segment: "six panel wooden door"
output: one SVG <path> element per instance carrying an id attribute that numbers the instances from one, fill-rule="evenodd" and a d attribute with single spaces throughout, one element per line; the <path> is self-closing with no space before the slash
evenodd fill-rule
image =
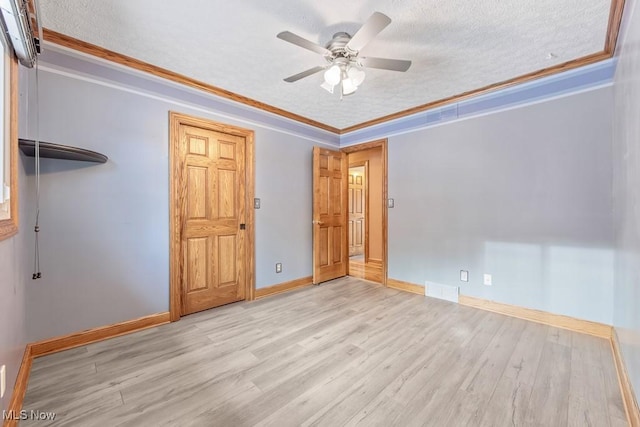
<path id="1" fill-rule="evenodd" d="M 347 214 L 348 203 L 347 198 L 347 181 L 348 167 L 346 154 L 339 151 L 334 151 L 314 146 L 313 153 L 313 238 L 314 250 L 313 283 L 316 284 L 346 275 L 348 263 Z"/>
<path id="2" fill-rule="evenodd" d="M 364 254 L 365 224 L 365 210 L 366 200 L 365 202 L 366 187 L 365 183 L 366 177 L 364 173 L 354 173 L 350 170 L 348 177 L 348 222 L 349 244 L 349 256 L 360 255 Z M 364 167 L 360 168 L 364 171 Z"/>
<path id="3" fill-rule="evenodd" d="M 179 188 L 179 203 L 181 207 L 181 250 L 182 314 L 188 314 L 245 299 L 246 262 L 244 222 L 246 217 L 245 194 L 245 138 L 218 132 L 204 128 L 182 124 L 180 128 L 180 158 L 181 172 Z"/>

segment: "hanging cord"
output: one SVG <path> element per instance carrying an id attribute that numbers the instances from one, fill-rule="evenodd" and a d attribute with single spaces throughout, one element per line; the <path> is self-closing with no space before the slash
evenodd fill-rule
<path id="1" fill-rule="evenodd" d="M 42 276 L 40 270 L 39 236 L 40 229 L 39 225 L 40 205 L 40 124 L 39 91 L 39 73 L 38 58 L 36 57 L 35 65 L 36 79 L 36 129 L 35 152 L 35 165 L 36 187 L 36 213 L 34 230 L 35 236 L 34 261 L 33 280 L 40 279 Z"/>

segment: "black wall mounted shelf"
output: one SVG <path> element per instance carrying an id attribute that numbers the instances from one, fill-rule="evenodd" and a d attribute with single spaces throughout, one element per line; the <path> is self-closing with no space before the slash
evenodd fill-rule
<path id="1" fill-rule="evenodd" d="M 69 146 L 40 141 L 39 145 L 40 157 L 43 158 L 62 159 L 66 160 L 83 161 L 101 163 L 106 163 L 108 159 L 107 156 L 97 152 L 76 147 Z M 35 157 L 35 140 L 19 139 L 19 147 L 24 154 L 31 157 Z"/>

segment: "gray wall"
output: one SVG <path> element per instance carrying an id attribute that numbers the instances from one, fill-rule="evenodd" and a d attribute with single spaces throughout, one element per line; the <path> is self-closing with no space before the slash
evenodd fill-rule
<path id="1" fill-rule="evenodd" d="M 614 320 L 626 365 L 636 396 L 640 390 L 640 200 L 640 8 L 637 1 L 627 1 L 625 9 L 624 23 L 619 44 L 619 60 L 616 73 L 614 94 L 615 106 L 614 136 L 613 140 L 614 184 L 614 213 L 616 246 L 615 273 Z"/>
<path id="2" fill-rule="evenodd" d="M 57 160 L 42 160 L 41 241 L 43 279 L 26 289 L 28 338 L 36 340 L 123 321 L 168 310 L 169 256 L 168 226 L 169 190 L 168 159 L 168 111 L 177 111 L 254 129 L 256 145 L 256 196 L 262 198 L 262 208 L 256 211 L 256 281 L 259 288 L 310 275 L 312 263 L 311 208 L 311 157 L 313 142 L 289 134 L 251 125 L 178 103 L 48 71 L 40 70 L 40 138 L 45 141 L 78 146 L 102 152 L 110 157 L 108 164 L 96 165 Z M 34 119 L 34 74 L 31 72 L 28 86 L 31 124 Z M 34 178 L 31 170 L 26 182 L 31 192 L 34 188 Z M 29 126 L 21 136 L 34 137 L 35 127 Z M 275 274 L 275 262 L 283 262 L 284 273 Z"/>
<path id="3" fill-rule="evenodd" d="M 611 198 L 612 88 L 603 88 L 389 138 L 389 196 L 396 198 L 396 208 L 389 211 L 389 276 L 416 283 L 429 281 L 462 286 L 462 293 L 607 323 L 612 323 L 614 261 Z M 110 157 L 109 164 L 92 166 L 56 160 L 42 160 L 42 261 L 44 278 L 26 289 L 28 339 L 35 340 L 122 321 L 168 309 L 168 111 L 180 111 L 256 130 L 256 196 L 262 198 L 262 208 L 256 212 L 257 288 L 311 275 L 311 147 L 318 142 L 242 121 L 231 115 L 154 94 L 150 97 L 130 86 L 122 90 L 116 85 L 58 72 L 53 68 L 41 70 L 41 139 L 102 151 Z M 29 122 L 33 123 L 35 101 L 32 72 L 28 85 L 30 113 Z M 466 285 L 458 281 L 458 270 L 469 269 L 471 281 Z M 480 280 L 484 272 L 493 274 L 493 287 L 484 287 Z M 35 181 L 30 170 L 25 184 L 32 193 Z M 34 137 L 34 126 L 25 126 L 21 136 Z M 284 273 L 275 274 L 274 263 L 283 261 Z"/>
<path id="4" fill-rule="evenodd" d="M 532 105 L 451 123 L 389 138 L 389 196 L 395 199 L 395 208 L 389 210 L 389 277 L 420 284 L 428 281 L 459 286 L 463 294 L 611 324 L 613 291 L 613 239 L 611 201 L 611 176 L 612 88 L 606 87 Z M 470 283 L 459 282 L 460 269 L 470 270 Z M 493 274 L 493 285 L 489 287 L 482 284 L 482 273 Z"/>
<path id="5" fill-rule="evenodd" d="M 0 402 L 0 410 L 7 409 L 12 395 L 13 387 L 21 362 L 27 341 L 26 320 L 25 289 L 31 280 L 30 269 L 24 268 L 27 250 L 25 246 L 26 236 L 32 228 L 32 216 L 27 207 L 30 194 L 26 194 L 24 183 L 25 175 L 22 157 L 20 158 L 18 167 L 19 193 L 19 233 L 13 237 L 0 242 L 0 365 L 7 365 L 7 390 L 5 396 Z"/>

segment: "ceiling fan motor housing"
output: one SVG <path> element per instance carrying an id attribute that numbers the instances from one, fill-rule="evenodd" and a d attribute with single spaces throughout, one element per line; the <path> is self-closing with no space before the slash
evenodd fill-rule
<path id="1" fill-rule="evenodd" d="M 344 32 L 339 32 L 334 34 L 332 39 L 327 43 L 326 48 L 331 51 L 331 55 L 327 55 L 327 60 L 331 62 L 335 59 L 340 58 L 353 59 L 357 56 L 358 52 L 350 50 L 346 46 L 352 37 L 348 33 Z"/>

